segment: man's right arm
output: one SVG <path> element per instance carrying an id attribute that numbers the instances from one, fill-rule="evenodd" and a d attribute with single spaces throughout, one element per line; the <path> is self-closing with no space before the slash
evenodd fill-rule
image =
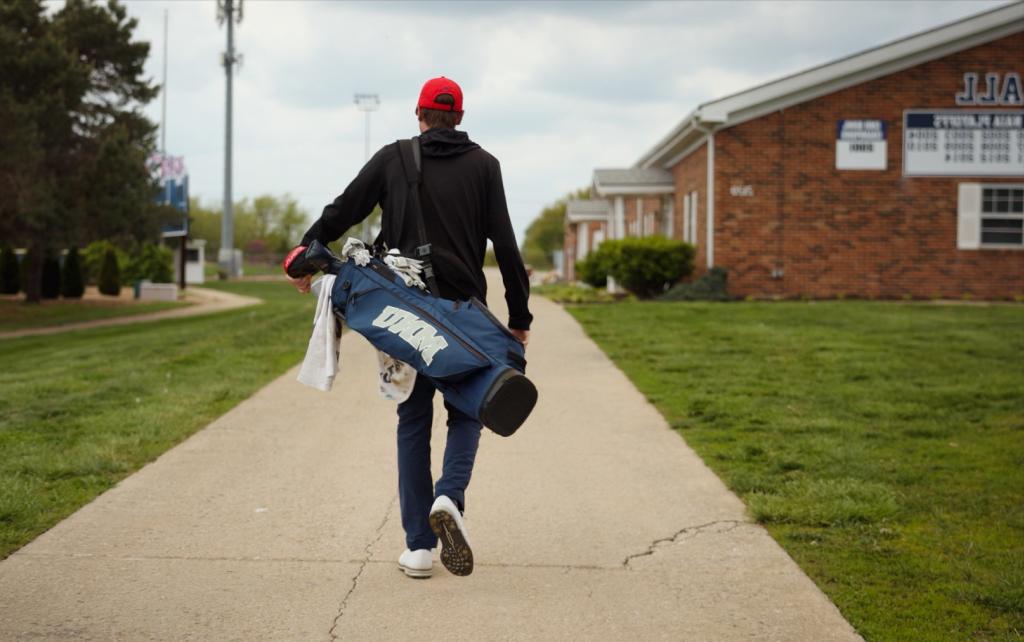
<path id="1" fill-rule="evenodd" d="M 325 206 L 320 217 L 307 231 L 300 244 L 306 246 L 314 239 L 325 245 L 339 238 L 349 228 L 363 221 L 384 198 L 386 194 L 385 166 L 393 156 L 392 145 L 388 145 L 376 153 L 365 165 L 344 191 L 331 203 Z"/>

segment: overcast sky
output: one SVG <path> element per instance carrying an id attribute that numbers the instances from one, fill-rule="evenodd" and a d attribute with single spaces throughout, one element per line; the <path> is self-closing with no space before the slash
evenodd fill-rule
<path id="1" fill-rule="evenodd" d="M 291 193 L 313 218 L 347 185 L 364 161 L 364 115 L 353 105 L 353 93 L 379 93 L 382 106 L 371 117 L 371 149 L 417 133 L 413 108 L 425 79 L 442 74 L 458 81 L 465 93 L 463 130 L 501 161 L 512 222 L 519 236 L 543 206 L 571 190 L 588 184 L 594 167 L 628 167 L 701 102 L 1001 5 L 1004 1 L 888 2 L 440 2 L 296 2 L 247 0 L 235 44 L 245 60 L 235 77 L 234 198 Z M 129 13 L 139 19 L 137 37 L 153 44 L 146 72 L 160 83 L 163 58 L 163 14 L 168 12 L 167 152 L 185 157 L 193 196 L 219 206 L 223 192 L 225 78 L 218 59 L 225 46 L 225 28 L 217 24 L 215 1 L 127 1 Z M 155 122 L 160 120 L 159 98 L 146 109 Z"/>

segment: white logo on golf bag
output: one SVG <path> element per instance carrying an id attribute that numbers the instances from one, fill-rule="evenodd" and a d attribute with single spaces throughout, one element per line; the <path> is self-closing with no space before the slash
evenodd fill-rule
<path id="1" fill-rule="evenodd" d="M 385 328 L 397 335 L 422 354 L 423 361 L 430 366 L 435 355 L 449 345 L 443 336 L 437 335 L 435 328 L 408 311 L 391 306 L 385 306 L 382 311 L 372 323 L 374 327 Z"/>

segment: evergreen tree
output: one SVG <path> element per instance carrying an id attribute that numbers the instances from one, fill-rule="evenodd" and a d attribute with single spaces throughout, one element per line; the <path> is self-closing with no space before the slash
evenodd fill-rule
<path id="1" fill-rule="evenodd" d="M 100 4 L 91 0 L 67 0 L 58 11 L 48 11 L 41 0 L 3 0 L 0 4 L 0 140 L 0 185 L 4 185 L 4 198 L 0 198 L 0 235 L 33 250 L 22 265 L 27 301 L 39 301 L 43 267 L 43 250 L 49 243 L 74 243 L 100 238 L 155 238 L 157 227 L 156 186 L 144 163 L 154 145 L 155 127 L 140 110 L 158 91 L 143 74 L 150 44 L 131 40 L 137 23 L 117 0 Z"/>
<path id="2" fill-rule="evenodd" d="M 27 293 L 27 290 L 29 278 L 28 274 L 29 270 L 28 266 L 32 263 L 35 262 L 39 264 L 41 271 L 42 260 L 36 261 L 35 256 L 39 253 L 29 247 L 21 258 L 19 276 L 20 290 Z"/>
<path id="3" fill-rule="evenodd" d="M 72 246 L 69 251 L 65 259 L 63 269 L 61 291 L 63 297 L 69 299 L 80 299 L 84 293 L 84 281 L 81 263 L 77 247 Z"/>
<path id="4" fill-rule="evenodd" d="M 112 248 L 105 253 L 98 280 L 98 287 L 101 294 L 112 296 L 119 296 L 121 287 L 120 271 L 118 265 L 116 255 Z"/>
<path id="5" fill-rule="evenodd" d="M 0 251 L 0 294 L 17 294 L 20 289 L 20 269 L 17 257 L 11 247 L 5 246 Z"/>
<path id="6" fill-rule="evenodd" d="M 44 256 L 42 274 L 40 293 L 43 299 L 55 299 L 59 297 L 61 288 L 60 269 L 59 259 L 52 251 L 47 250 Z"/>

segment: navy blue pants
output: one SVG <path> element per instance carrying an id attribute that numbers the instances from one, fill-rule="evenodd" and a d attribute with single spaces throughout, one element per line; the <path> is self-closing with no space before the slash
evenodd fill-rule
<path id="1" fill-rule="evenodd" d="M 426 377 L 418 377 L 409 399 L 398 405 L 397 449 L 398 453 L 399 493 L 402 522 L 406 535 L 407 547 L 411 550 L 435 548 L 437 540 L 429 525 L 429 512 L 435 497 L 447 495 L 462 511 L 465 507 L 465 492 L 470 480 L 481 433 L 481 423 L 446 403 L 448 429 L 443 462 L 442 474 L 435 487 L 432 480 L 430 439 L 433 417 L 433 399 L 435 388 Z"/>

